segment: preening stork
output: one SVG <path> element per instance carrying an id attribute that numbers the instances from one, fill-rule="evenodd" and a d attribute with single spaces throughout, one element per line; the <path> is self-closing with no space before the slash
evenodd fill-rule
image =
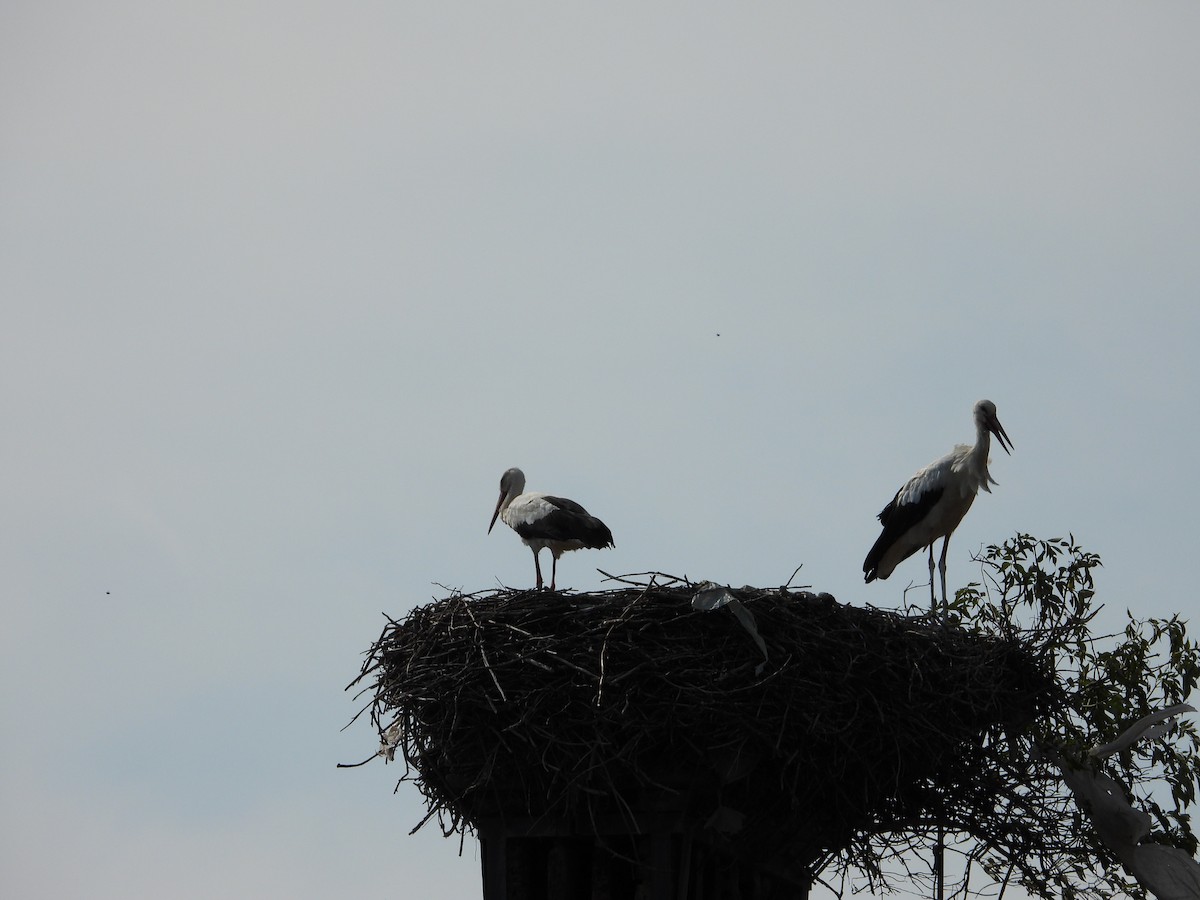
<path id="1" fill-rule="evenodd" d="M 550 590 L 554 592 L 557 560 L 563 552 L 587 548 L 600 549 L 614 546 L 611 531 L 601 520 L 591 515 L 577 502 L 539 492 L 524 492 L 525 474 L 518 468 L 509 468 L 500 480 L 500 496 L 488 528 L 489 535 L 498 517 L 518 534 L 534 554 L 537 590 L 544 588 L 538 557 L 541 549 L 549 548 L 553 558 Z"/>
<path id="2" fill-rule="evenodd" d="M 866 582 L 887 578 L 898 564 L 926 546 L 929 550 L 931 603 L 936 610 L 933 581 L 933 545 L 939 537 L 944 539 L 939 563 L 944 618 L 947 610 L 946 559 L 949 538 L 971 506 L 979 489 L 990 492 L 989 484 L 998 484 L 991 477 L 987 467 L 991 435 L 995 435 L 1005 452 L 1010 454 L 1012 443 L 997 417 L 995 404 L 988 400 L 979 400 L 973 410 L 977 436 L 974 446 L 956 445 L 951 452 L 917 471 L 878 515 L 883 531 L 867 555 L 863 566 Z"/>

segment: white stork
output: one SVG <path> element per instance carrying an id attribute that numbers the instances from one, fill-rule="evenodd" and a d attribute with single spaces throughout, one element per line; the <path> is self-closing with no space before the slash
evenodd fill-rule
<path id="1" fill-rule="evenodd" d="M 533 551 L 538 591 L 544 587 L 538 556 L 541 549 L 550 548 L 553 558 L 550 590 L 554 592 L 557 561 L 563 552 L 586 548 L 601 549 L 614 546 L 611 531 L 601 520 L 592 516 L 575 501 L 538 492 L 524 492 L 525 474 L 518 468 L 509 468 L 500 480 L 500 495 L 488 529 L 489 535 L 498 517 L 518 534 L 522 540 Z"/>
<path id="2" fill-rule="evenodd" d="M 998 484 L 991 477 L 987 468 L 991 434 L 1010 455 L 1012 443 L 997 417 L 995 404 L 988 400 L 979 400 L 973 410 L 978 438 L 973 446 L 959 444 L 949 453 L 916 472 L 878 515 L 883 531 L 867 555 L 863 566 L 866 582 L 887 578 L 899 563 L 928 545 L 931 601 L 936 609 L 933 581 L 933 545 L 939 537 L 944 539 L 939 563 L 944 617 L 947 608 L 946 559 L 949 538 L 971 506 L 979 489 L 990 492 L 989 484 Z"/>

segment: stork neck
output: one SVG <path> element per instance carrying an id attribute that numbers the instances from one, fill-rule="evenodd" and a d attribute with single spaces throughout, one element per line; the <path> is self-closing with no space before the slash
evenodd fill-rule
<path id="1" fill-rule="evenodd" d="M 987 427 L 981 422 L 977 427 L 977 440 L 973 449 L 973 455 L 979 459 L 986 465 L 987 458 L 990 451 L 991 434 Z"/>
<path id="2" fill-rule="evenodd" d="M 990 492 L 989 483 L 995 483 L 991 477 L 988 468 L 988 459 L 990 451 L 991 433 L 983 423 L 979 423 L 976 443 L 969 453 L 969 467 L 979 481 L 977 487 Z"/>

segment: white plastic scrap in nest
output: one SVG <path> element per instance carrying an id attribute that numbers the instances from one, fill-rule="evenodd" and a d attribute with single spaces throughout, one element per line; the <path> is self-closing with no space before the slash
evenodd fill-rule
<path id="1" fill-rule="evenodd" d="M 1100 839 L 1113 851 L 1139 883 L 1161 900 L 1198 900 L 1200 896 L 1200 864 L 1182 850 L 1157 843 L 1139 843 L 1150 835 L 1151 819 L 1145 812 L 1132 808 L 1121 785 L 1107 776 L 1084 769 L 1073 769 L 1059 756 L 1055 761 L 1071 791 L 1084 808 L 1089 810 Z M 1131 746 L 1139 740 L 1157 737 L 1170 728 L 1175 716 L 1196 710 L 1188 704 L 1178 704 L 1146 716 L 1136 722 L 1112 742 L 1092 749 L 1089 756 L 1102 760 Z"/>
<path id="2" fill-rule="evenodd" d="M 754 640 L 763 654 L 764 661 L 758 664 L 755 670 L 756 676 L 761 674 L 769 657 L 768 650 L 757 628 L 754 616 L 732 593 L 729 589 L 706 581 L 701 588 L 693 597 L 691 603 L 693 609 L 699 611 L 709 611 L 725 607 L 729 609 Z"/>
<path id="3" fill-rule="evenodd" d="M 384 756 L 388 762 L 393 761 L 396 749 L 400 743 L 401 737 L 400 723 L 397 721 L 388 728 L 383 734 L 383 740 L 377 755 Z"/>

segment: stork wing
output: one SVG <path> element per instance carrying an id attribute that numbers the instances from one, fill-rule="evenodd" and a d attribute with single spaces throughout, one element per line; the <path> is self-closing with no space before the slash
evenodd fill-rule
<path id="1" fill-rule="evenodd" d="M 863 565 L 868 582 L 880 577 L 877 573 L 880 563 L 887 552 L 926 517 L 944 493 L 944 488 L 938 487 L 923 491 L 914 502 L 902 503 L 903 488 L 879 514 L 878 518 L 884 527 L 879 537 L 869 551 Z M 905 555 L 905 559 L 920 549 L 922 545 L 917 543 Z M 891 568 L 881 576 L 886 578 Z M 893 565 L 897 564 L 900 560 L 896 560 Z"/>
<path id="2" fill-rule="evenodd" d="M 513 528 L 522 538 L 558 541 L 580 541 L 585 547 L 600 548 L 614 545 L 611 532 L 601 520 L 590 515 L 582 505 L 569 499 L 546 495 L 540 498 L 538 514 L 516 523 Z"/>
<path id="3" fill-rule="evenodd" d="M 867 555 L 863 568 L 868 583 L 878 577 L 887 578 L 894 565 L 916 552 L 923 545 L 917 541 L 900 558 L 892 560 L 883 573 L 878 572 L 887 552 L 904 540 L 906 535 L 927 517 L 946 491 L 947 473 L 955 455 L 951 453 L 920 469 L 906 482 L 878 515 L 883 531 Z"/>

